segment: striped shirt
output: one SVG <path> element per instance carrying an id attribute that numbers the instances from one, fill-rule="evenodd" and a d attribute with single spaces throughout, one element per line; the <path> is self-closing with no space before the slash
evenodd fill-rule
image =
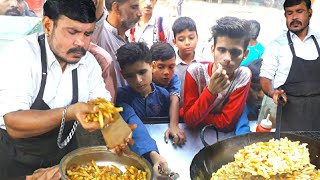
<path id="1" fill-rule="evenodd" d="M 127 85 L 126 81 L 121 74 L 120 69 L 119 63 L 117 61 L 116 52 L 120 47 L 128 42 L 127 39 L 123 39 L 122 37 L 118 35 L 118 30 L 106 21 L 108 15 L 107 11 L 105 11 L 102 17 L 98 20 L 96 24 L 96 28 L 92 37 L 92 42 L 96 44 L 106 50 L 111 56 L 114 63 L 114 66 L 116 75 L 117 83 L 117 87 L 121 87 Z"/>

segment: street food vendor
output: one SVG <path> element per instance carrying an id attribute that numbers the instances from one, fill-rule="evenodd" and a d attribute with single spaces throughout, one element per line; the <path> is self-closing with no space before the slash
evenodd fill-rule
<path id="1" fill-rule="evenodd" d="M 49 0 L 44 5 L 44 16 L 42 22 L 44 29 L 45 35 L 34 34 L 18 40 L 9 45 L 5 51 L 0 54 L 0 73 L 1 79 L 0 92 L 0 179 L 8 179 L 12 177 L 23 176 L 33 173 L 36 169 L 48 167 L 58 164 L 63 156 L 77 147 L 76 138 L 70 132 L 75 130 L 78 122 L 85 129 L 89 131 L 100 129 L 99 123 L 93 122 L 86 123 L 84 120 L 87 113 L 92 112 L 94 108 L 85 103 L 89 100 L 99 97 L 111 100 L 110 93 L 106 90 L 101 74 L 101 69 L 93 55 L 87 52 L 95 26 L 96 19 L 95 14 L 96 8 L 91 0 Z M 60 127 L 64 127 L 62 138 L 59 134 Z"/>
<path id="2" fill-rule="evenodd" d="M 281 130 L 319 130 L 320 128 L 320 72 L 320 50 L 319 46 L 320 38 L 320 34 L 315 32 L 309 25 L 310 20 L 312 16 L 311 0 L 285 0 L 284 5 L 286 23 L 288 31 L 270 43 L 265 52 L 263 59 L 260 76 L 260 81 L 264 93 L 273 99 L 277 105 L 279 97 L 283 99 L 285 104 L 282 113 L 282 117 Z"/>

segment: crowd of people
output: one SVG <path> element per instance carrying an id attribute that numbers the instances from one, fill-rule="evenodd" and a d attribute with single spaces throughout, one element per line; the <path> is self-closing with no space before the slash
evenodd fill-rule
<path id="1" fill-rule="evenodd" d="M 236 135 L 250 133 L 249 120 L 257 120 L 263 96 L 266 95 L 272 98 L 277 105 L 279 101 L 284 101 L 282 130 L 319 130 L 320 82 L 320 74 L 317 68 L 320 64 L 320 34 L 309 27 L 312 11 L 310 0 L 286 0 L 283 5 L 288 31 L 266 46 L 257 41 L 261 25 L 255 20 L 247 20 L 228 16 L 220 18 L 211 28 L 213 43 L 211 49 L 212 57 L 202 57 L 195 52 L 198 41 L 196 22 L 191 17 L 178 17 L 171 27 L 166 19 L 152 13 L 158 0 L 47 0 L 43 6 L 43 18 L 42 22 L 44 33 L 36 33 L 10 43 L 0 55 L 0 73 L 1 79 L 0 90 L 0 177 L 14 178 L 20 176 L 48 178 L 61 178 L 56 166 L 64 155 L 77 148 L 77 138 L 66 138 L 70 131 L 74 131 L 78 124 L 90 132 L 100 129 L 98 122 L 85 122 L 85 116 L 94 110 L 93 106 L 85 103 L 98 97 L 104 98 L 123 108 L 122 117 L 129 124 L 136 124 L 132 137 L 134 144 L 124 142 L 117 147 L 122 151 L 128 147 L 137 154 L 142 156 L 152 164 L 155 177 L 161 179 L 167 178 L 157 170 L 169 168 L 165 155 L 160 154 L 155 140 L 151 137 L 142 120 L 148 117 L 167 117 L 169 121 L 168 128 L 164 133 L 165 141 L 172 137 L 174 144 L 182 146 L 187 141 L 185 131 L 178 126 L 181 118 L 189 128 L 212 124 L 221 132 L 232 132 Z M 0 15 L 30 16 L 34 15 L 23 0 L 6 0 L 0 3 Z M 56 143 L 61 129 L 65 131 L 61 139 L 66 141 Z M 105 123 L 109 123 L 110 119 L 104 119 Z"/>

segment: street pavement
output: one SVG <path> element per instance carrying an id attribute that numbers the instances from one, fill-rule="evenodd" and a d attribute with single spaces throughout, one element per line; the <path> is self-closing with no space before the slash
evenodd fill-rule
<path id="1" fill-rule="evenodd" d="M 210 32 L 210 28 L 215 24 L 216 20 L 222 17 L 227 16 L 233 16 L 249 20 L 253 19 L 258 21 L 261 25 L 260 35 L 258 39 L 262 44 L 267 45 L 271 40 L 275 38 L 279 35 L 286 30 L 285 19 L 283 13 L 285 11 L 279 9 L 255 5 L 243 5 L 227 3 L 220 4 L 216 3 L 210 3 L 203 1 L 188 0 L 184 2 L 182 6 L 182 16 L 187 16 L 192 18 L 196 22 L 199 38 L 198 46 L 196 52 L 202 53 L 203 48 L 207 45 L 209 47 L 207 41 L 211 36 Z M 177 17 L 171 17 L 171 9 L 168 2 L 164 0 L 160 0 L 156 5 L 155 10 L 155 14 L 163 16 L 165 18 L 169 18 L 172 24 Z M 206 57 L 211 53 L 205 52 Z"/>

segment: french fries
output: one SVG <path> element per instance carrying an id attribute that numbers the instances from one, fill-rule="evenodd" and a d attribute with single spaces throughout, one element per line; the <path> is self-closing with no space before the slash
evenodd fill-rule
<path id="1" fill-rule="evenodd" d="M 105 126 L 104 119 L 106 118 L 110 119 L 111 124 L 112 123 L 118 118 L 114 115 L 124 110 L 123 109 L 122 107 L 115 107 L 113 103 L 102 98 L 96 98 L 96 99 L 89 101 L 88 104 L 93 105 L 98 107 L 98 112 L 93 112 L 88 114 L 85 119 L 86 122 L 92 121 L 97 122 L 99 122 L 100 126 L 100 128 L 103 128 Z"/>
<path id="2" fill-rule="evenodd" d="M 268 142 L 260 142 L 249 145 L 240 150 L 234 155 L 236 161 L 234 161 L 222 166 L 218 171 L 212 174 L 211 180 L 240 179 L 292 179 L 299 180 L 297 179 L 309 180 L 320 179 L 320 171 L 316 170 L 314 165 L 310 163 L 309 153 L 306 142 L 301 144 L 299 141 L 293 142 L 284 137 L 279 140 L 275 140 L 273 139 Z"/>
<path id="3" fill-rule="evenodd" d="M 88 180 L 86 179 L 95 180 L 145 180 L 147 179 L 147 175 L 145 171 L 140 170 L 133 166 L 125 166 L 126 172 L 122 172 L 119 168 L 113 165 L 109 166 L 98 166 L 94 160 L 92 160 L 91 163 L 87 163 L 86 165 L 82 165 L 72 166 L 67 170 L 67 175 L 69 180 Z"/>

